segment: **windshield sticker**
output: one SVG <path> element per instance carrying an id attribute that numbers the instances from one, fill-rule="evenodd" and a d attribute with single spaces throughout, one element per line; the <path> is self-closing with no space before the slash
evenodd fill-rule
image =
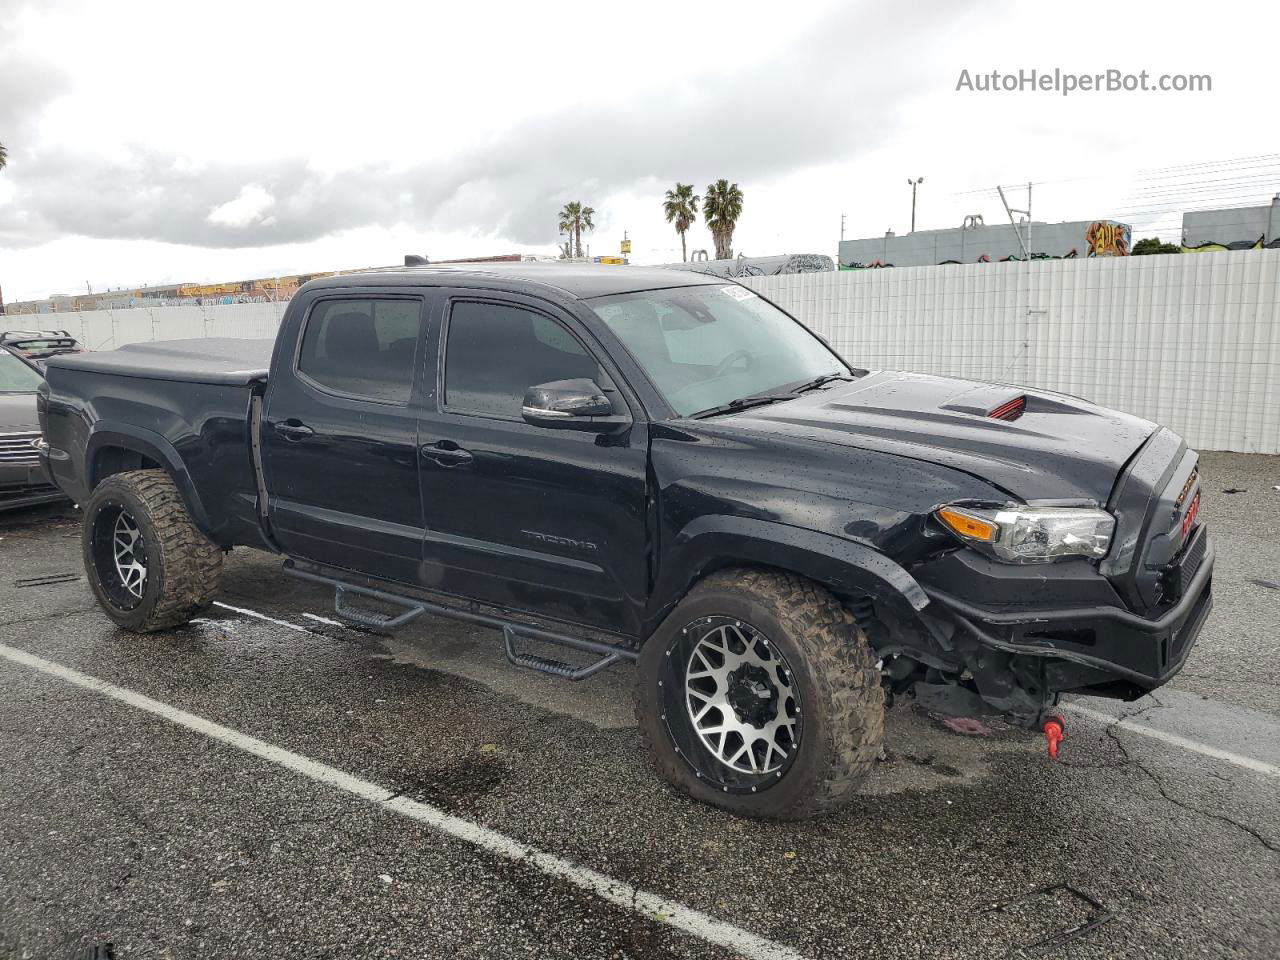
<path id="1" fill-rule="evenodd" d="M 742 301 L 757 297 L 753 291 L 741 286 L 728 286 L 720 288 L 720 292 L 738 301 Z"/>

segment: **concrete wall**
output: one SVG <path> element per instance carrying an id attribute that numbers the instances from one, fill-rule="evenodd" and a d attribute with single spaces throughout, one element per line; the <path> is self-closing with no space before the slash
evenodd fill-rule
<path id="1" fill-rule="evenodd" d="M 830 340 L 851 362 L 865 367 L 899 369 L 1017 383 L 1064 392 L 1144 416 L 1175 429 L 1197 448 L 1280 454 L 1280 250 L 1237 252 L 941 266 L 758 278 L 743 281 L 780 304 Z"/>
<path id="2" fill-rule="evenodd" d="M 1183 248 L 1188 251 L 1210 248 L 1247 249 L 1259 244 L 1268 247 L 1280 243 L 1280 196 L 1271 205 L 1183 213 Z"/>
<path id="3" fill-rule="evenodd" d="M 839 263 L 844 266 L 886 266 L 899 267 L 978 262 L 983 258 L 993 262 L 1010 258 L 1025 259 L 1019 237 L 1028 238 L 1028 225 L 1021 223 L 1016 230 L 1011 223 L 978 226 L 970 229 L 959 228 L 919 231 L 910 234 L 844 241 L 839 244 Z M 1059 258 L 1098 255 L 1121 255 L 1128 252 L 1130 233 L 1127 225 L 1104 220 L 1055 223 L 1030 223 L 1028 250 L 1034 256 Z"/>

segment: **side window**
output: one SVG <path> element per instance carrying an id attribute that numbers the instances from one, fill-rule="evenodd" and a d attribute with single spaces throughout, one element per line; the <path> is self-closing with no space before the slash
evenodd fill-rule
<path id="1" fill-rule="evenodd" d="M 381 401 L 405 404 L 410 399 L 414 370 L 414 360 L 421 323 L 421 304 L 418 300 L 362 298 L 320 301 L 313 309 L 307 321 L 298 362 L 298 370 L 317 384 L 335 391 Z"/>
<path id="2" fill-rule="evenodd" d="M 588 378 L 605 385 L 600 366 L 563 325 L 540 314 L 512 305 L 459 301 L 451 306 L 445 357 L 445 403 L 453 409 L 490 416 L 519 418 L 525 391 L 532 386 L 557 380 Z"/>

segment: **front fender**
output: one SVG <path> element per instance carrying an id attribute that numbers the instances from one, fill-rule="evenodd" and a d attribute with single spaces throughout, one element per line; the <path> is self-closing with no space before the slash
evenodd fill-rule
<path id="1" fill-rule="evenodd" d="M 821 583 L 840 597 L 868 596 L 898 612 L 903 619 L 914 618 L 930 601 L 922 587 L 906 570 L 884 554 L 864 544 L 816 531 L 760 519 L 720 515 L 703 515 L 684 527 L 664 554 L 644 630 L 647 636 L 698 580 L 717 569 L 737 565 L 761 565 L 787 570 Z"/>

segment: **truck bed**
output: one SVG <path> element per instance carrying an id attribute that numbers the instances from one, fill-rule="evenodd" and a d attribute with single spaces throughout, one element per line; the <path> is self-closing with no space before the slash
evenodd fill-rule
<path id="1" fill-rule="evenodd" d="M 265 546 L 258 517 L 259 497 L 252 455 L 252 406 L 267 378 L 274 340 L 207 339 L 132 344 L 116 350 L 53 357 L 46 370 L 44 432 L 49 448 L 48 467 L 59 486 L 81 504 L 104 475 L 154 465 L 164 467 L 174 479 L 197 526 L 218 545 Z"/>
<path id="2" fill-rule="evenodd" d="M 242 386 L 266 380 L 275 340 L 208 338 L 130 344 L 115 350 L 54 356 L 48 362 L 48 366 L 121 376 L 231 386 Z"/>

